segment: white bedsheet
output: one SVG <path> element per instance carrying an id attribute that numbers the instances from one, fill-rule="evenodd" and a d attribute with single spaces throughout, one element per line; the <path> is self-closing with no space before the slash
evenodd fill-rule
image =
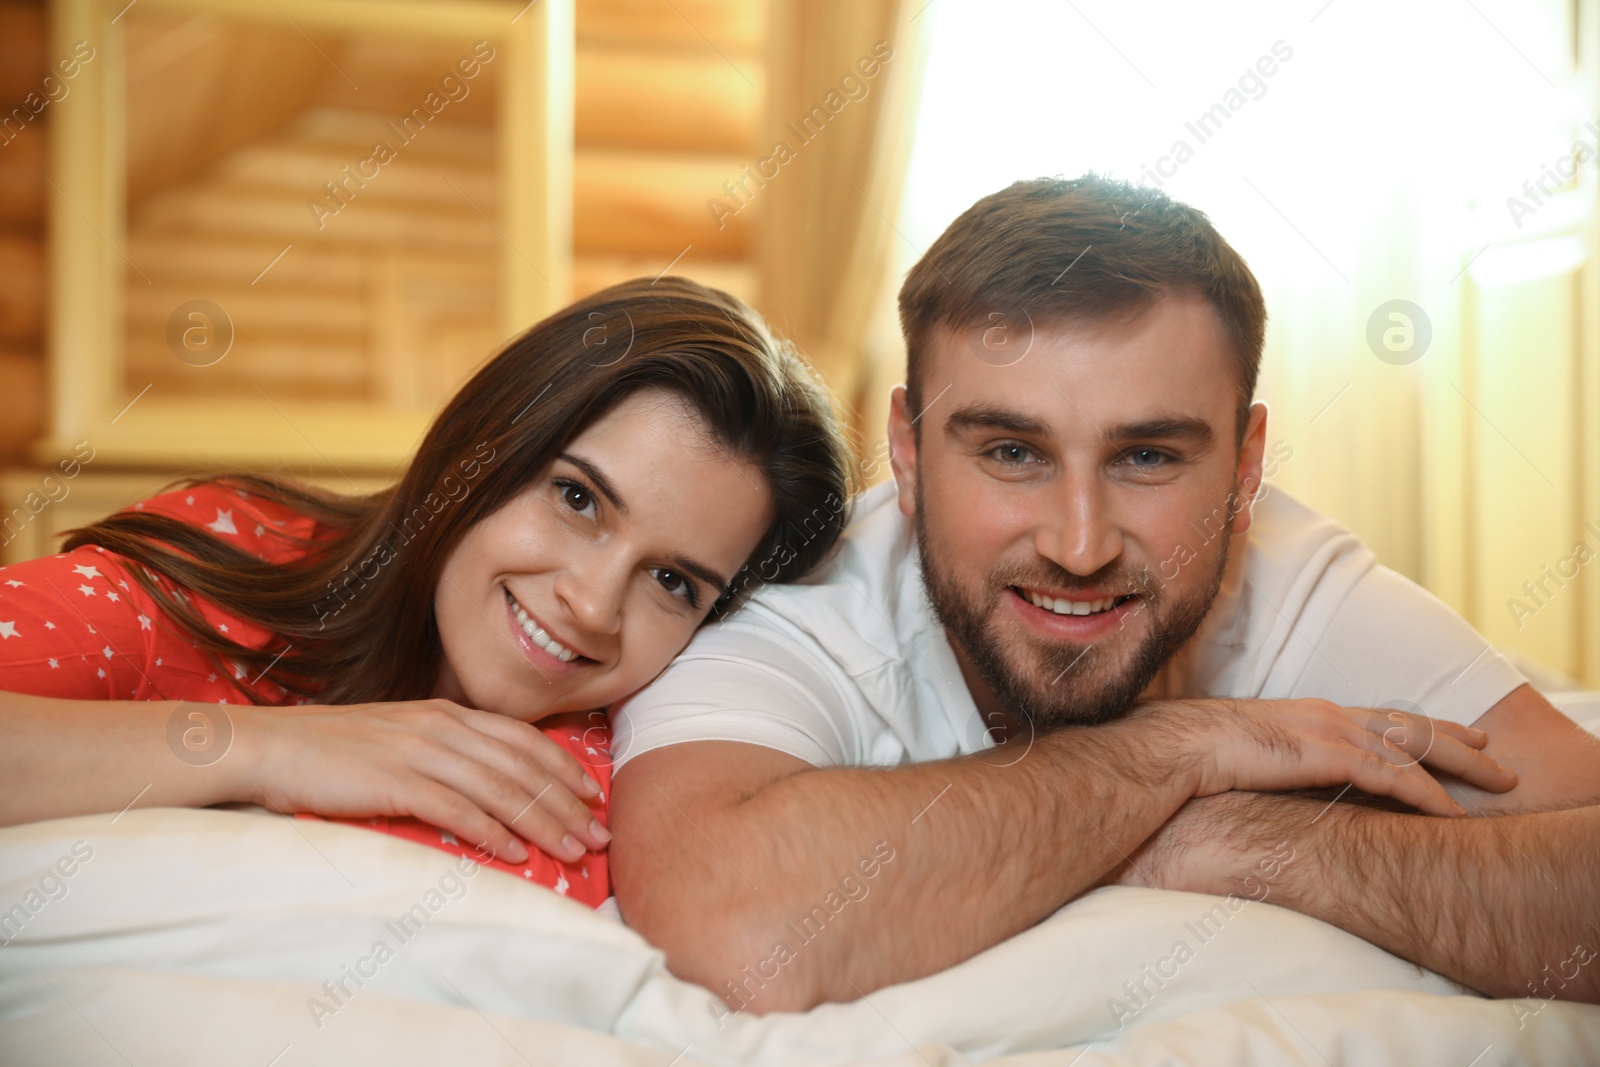
<path id="1" fill-rule="evenodd" d="M 32 824 L 0 831 L 0 908 L 25 899 L 51 864 L 76 849 L 93 851 L 0 949 L 0 1062 L 7 1064 L 417 1064 L 446 1062 L 667 1064 L 956 1063 L 999 1057 L 1006 1063 L 1324 1063 L 1466 1066 L 1513 1062 L 1600 1063 L 1600 1007 L 1482 999 L 1323 923 L 1257 901 L 1218 916 L 1219 898 L 1137 889 L 1102 889 L 1064 908 L 1040 926 L 944 973 L 804 1014 L 720 1018 L 709 992 L 668 975 L 659 953 L 617 921 L 495 870 L 452 881 L 456 858 L 397 838 L 339 825 L 232 811 L 153 809 Z M 1134 1014 L 1124 983 L 1142 978 L 1147 995 Z M 1194 951 L 1179 967 L 1169 961 L 1179 939 Z M 349 995 L 333 998 L 323 984 L 342 978 Z M 380 963 L 372 954 L 380 939 L 394 951 Z M 364 985 L 346 977 L 366 957 Z M 404 929 L 395 925 L 406 912 L 425 917 Z"/>

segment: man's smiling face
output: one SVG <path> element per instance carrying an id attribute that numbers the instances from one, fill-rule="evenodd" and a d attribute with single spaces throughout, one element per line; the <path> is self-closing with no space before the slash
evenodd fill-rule
<path id="1" fill-rule="evenodd" d="M 908 411 L 905 391 L 896 391 L 889 425 L 901 510 L 915 519 L 926 587 L 981 712 L 992 722 L 1029 718 L 1042 728 L 1107 721 L 1126 713 L 1163 663 L 1197 630 L 1220 586 L 1230 536 L 1249 528 L 1248 501 L 1260 483 L 1266 407 L 1253 406 L 1242 443 L 1236 437 L 1241 378 L 1215 309 L 1199 295 L 1167 292 L 1136 317 L 1037 328 L 1025 356 L 992 362 L 977 358 L 966 333 L 935 333 L 921 357 L 923 413 Z"/>

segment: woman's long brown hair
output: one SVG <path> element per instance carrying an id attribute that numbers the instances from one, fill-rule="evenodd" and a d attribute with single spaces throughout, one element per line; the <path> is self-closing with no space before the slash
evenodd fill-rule
<path id="1" fill-rule="evenodd" d="M 238 472 L 185 479 L 179 485 L 221 484 L 287 505 L 318 523 L 302 557 L 271 564 L 183 520 L 130 509 L 69 532 L 64 549 L 96 544 L 131 560 L 130 575 L 161 604 L 184 636 L 223 663 L 227 678 L 266 676 L 291 692 L 329 704 L 427 698 L 435 687 L 443 654 L 432 605 L 444 562 L 465 532 L 539 477 L 574 437 L 628 395 L 643 388 L 669 389 L 692 405 L 723 449 L 764 473 L 777 514 L 754 554 L 711 611 L 722 615 L 757 583 L 798 578 L 826 555 L 843 529 L 854 484 L 847 450 L 828 394 L 788 345 L 774 341 L 757 315 L 736 298 L 685 278 L 630 281 L 601 291 L 540 322 L 487 362 L 454 396 L 434 421 L 402 480 L 390 489 L 366 496 L 340 496 L 276 477 Z M 279 637 L 255 650 L 221 636 L 186 600 L 195 594 Z"/>

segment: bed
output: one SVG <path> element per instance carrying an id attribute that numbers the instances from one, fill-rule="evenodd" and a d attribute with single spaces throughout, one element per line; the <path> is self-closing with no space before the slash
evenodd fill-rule
<path id="1" fill-rule="evenodd" d="M 1472 1067 L 1513 1063 L 1600 1064 L 1600 1007 L 1539 1000 L 1490 1001 L 1325 924 L 1271 904 L 1134 888 L 1103 888 L 1071 903 L 1040 925 L 946 972 L 801 1014 L 732 1015 L 706 990 L 673 978 L 657 952 L 619 921 L 613 907 L 596 912 L 497 870 L 466 871 L 447 853 L 350 826 L 238 810 L 139 809 L 0 829 L 0 952 L 0 1064 L 239 1064 L 268 1067 L 320 1064 L 606 1064 L 663 1067 L 853 1063 L 938 1067 L 984 1061 L 1007 1065 L 1277 1064 Z M 1557 702 L 1600 733 L 1600 694 L 1567 694 Z"/>

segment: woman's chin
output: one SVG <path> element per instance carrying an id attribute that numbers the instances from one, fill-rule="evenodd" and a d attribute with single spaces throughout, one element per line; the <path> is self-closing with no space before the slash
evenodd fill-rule
<path id="1" fill-rule="evenodd" d="M 634 690 L 624 690 L 616 685 L 590 686 L 559 693 L 550 691 L 552 687 L 537 683 L 534 687 L 515 686 L 490 692 L 464 692 L 465 699 L 456 701 L 466 706 L 537 725 L 543 720 L 555 716 L 603 711 L 631 694 Z"/>

